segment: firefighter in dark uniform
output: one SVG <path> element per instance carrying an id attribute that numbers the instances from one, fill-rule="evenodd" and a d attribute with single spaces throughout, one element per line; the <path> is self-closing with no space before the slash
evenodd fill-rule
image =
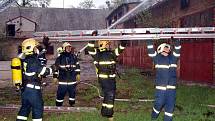
<path id="1" fill-rule="evenodd" d="M 41 46 L 39 47 L 41 48 L 38 48 L 40 52 L 38 56 L 39 61 L 40 59 L 41 65 L 45 66 L 47 64 L 46 53 L 46 49 Z"/>
<path id="2" fill-rule="evenodd" d="M 62 106 L 63 104 L 64 98 L 67 92 L 69 93 L 69 102 L 70 106 L 73 106 L 75 103 L 76 89 L 77 81 L 81 80 L 80 79 L 80 66 L 77 57 L 72 51 L 72 47 L 70 43 L 66 42 L 65 42 L 62 47 L 64 52 L 62 52 L 58 58 L 57 58 L 55 62 L 55 66 L 58 67 L 58 76 L 56 75 L 53 76 L 56 78 L 58 78 L 58 86 L 56 102 L 56 106 Z"/>
<path id="3" fill-rule="evenodd" d="M 22 105 L 18 113 L 17 120 L 18 121 L 26 121 L 28 117 L 31 110 L 32 110 L 32 117 L 33 121 L 42 121 L 43 113 L 43 102 L 42 97 L 41 86 L 40 77 L 48 75 L 52 73 L 52 69 L 41 65 L 41 64 L 37 56 L 39 54 L 39 50 L 36 48 L 40 45 L 39 44 L 36 40 L 32 39 L 27 39 L 23 41 L 22 46 L 22 52 L 25 54 L 25 58 L 22 60 L 23 64 L 23 73 L 22 92 L 22 97 L 21 95 L 22 101 Z"/>
<path id="4" fill-rule="evenodd" d="M 164 116 L 164 121 L 172 121 L 173 113 L 175 105 L 176 97 L 176 85 L 177 75 L 176 77 L 177 62 L 180 56 L 180 48 L 181 48 L 179 40 L 175 40 L 172 38 L 174 44 L 174 48 L 172 53 L 171 50 L 170 44 L 164 43 L 158 46 L 157 51 L 158 52 L 154 51 L 154 50 L 152 41 L 148 40 L 147 39 L 147 43 L 148 55 L 152 58 L 155 65 L 156 73 L 155 86 L 156 90 L 155 95 L 155 99 L 154 106 L 152 112 L 152 120 L 158 119 L 157 118 L 163 106 L 165 111 Z"/>
<path id="5" fill-rule="evenodd" d="M 116 75 L 116 60 L 117 58 L 123 51 L 125 49 L 126 41 L 124 41 L 113 51 L 109 49 L 109 41 L 98 41 L 98 48 L 95 47 L 95 42 L 90 42 L 88 43 L 88 47 L 86 48 L 89 54 L 93 57 L 97 75 L 99 83 L 100 83 L 102 90 L 102 91 L 104 94 L 104 99 L 102 104 L 101 115 L 108 118 L 111 121 L 113 121 L 113 117 L 114 111 L 113 111 L 115 95 L 116 87 L 116 79 L 115 81 Z M 97 31 L 92 32 L 92 36 L 97 36 Z"/>

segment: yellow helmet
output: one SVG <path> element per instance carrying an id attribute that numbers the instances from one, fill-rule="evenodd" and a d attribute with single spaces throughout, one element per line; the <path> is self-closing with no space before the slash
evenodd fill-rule
<path id="1" fill-rule="evenodd" d="M 63 48 L 62 47 L 58 47 L 57 49 L 57 53 L 59 53 L 59 54 L 63 52 Z"/>
<path id="2" fill-rule="evenodd" d="M 99 40 L 98 43 L 98 48 L 101 49 L 108 48 L 110 44 L 110 42 L 106 40 Z"/>
<path id="3" fill-rule="evenodd" d="M 32 38 L 28 39 L 27 39 L 22 42 L 22 51 L 25 55 L 29 55 L 34 53 L 34 48 L 39 45 L 39 42 Z"/>
<path id="4" fill-rule="evenodd" d="M 170 45 L 166 43 L 163 43 L 159 45 L 157 49 L 158 54 L 163 52 L 165 47 L 169 48 L 170 50 Z"/>
<path id="5" fill-rule="evenodd" d="M 71 45 L 69 42 L 64 42 L 66 43 L 63 43 L 62 47 L 64 52 L 66 50 L 64 49 L 68 46 L 72 46 Z"/>

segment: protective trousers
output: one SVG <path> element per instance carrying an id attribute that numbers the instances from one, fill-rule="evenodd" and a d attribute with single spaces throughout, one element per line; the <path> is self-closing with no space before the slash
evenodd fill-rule
<path id="1" fill-rule="evenodd" d="M 100 86 L 101 84 L 102 91 L 104 95 L 104 99 L 102 104 L 101 115 L 104 117 L 110 118 L 113 117 L 114 112 L 113 110 L 115 95 L 116 87 L 116 83 L 115 79 L 101 79 L 100 81 L 99 79 Z"/>
<path id="2" fill-rule="evenodd" d="M 175 105 L 176 99 L 176 89 L 168 89 L 164 90 L 156 89 L 155 95 L 155 99 L 154 106 L 152 112 L 152 120 L 158 119 L 157 118 L 158 116 L 163 107 L 164 107 L 165 112 L 164 115 L 164 121 L 172 121 L 173 113 Z"/>
<path id="3" fill-rule="evenodd" d="M 22 93 L 22 97 L 21 95 L 22 100 L 22 104 L 20 109 L 18 113 L 17 120 L 15 121 L 27 121 L 27 119 L 32 108 L 32 120 L 34 121 L 34 120 L 38 121 L 42 121 L 43 113 L 43 108 L 44 104 L 43 103 L 41 90 L 39 89 L 30 88 L 26 87 Z"/>
<path id="4" fill-rule="evenodd" d="M 64 98 L 67 92 L 69 93 L 69 102 L 70 106 L 73 106 L 75 103 L 76 89 L 76 85 L 78 84 L 65 85 L 59 84 L 57 92 L 56 106 L 62 106 L 63 104 Z"/>

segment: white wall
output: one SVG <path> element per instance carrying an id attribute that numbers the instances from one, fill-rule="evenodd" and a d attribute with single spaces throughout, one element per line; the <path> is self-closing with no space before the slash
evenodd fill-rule
<path id="1" fill-rule="evenodd" d="M 27 32 L 25 31 L 30 32 L 34 32 L 36 27 L 35 23 L 26 19 L 22 17 L 19 17 L 9 22 L 6 23 L 9 24 L 15 24 L 15 28 L 16 32 Z"/>

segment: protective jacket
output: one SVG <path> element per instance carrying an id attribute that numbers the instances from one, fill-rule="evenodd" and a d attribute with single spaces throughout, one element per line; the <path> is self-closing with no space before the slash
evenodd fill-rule
<path id="1" fill-rule="evenodd" d="M 22 60 L 23 62 L 23 82 L 22 98 L 22 105 L 19 112 L 17 117 L 17 121 L 26 121 L 28 117 L 31 110 L 32 110 L 32 119 L 35 120 L 42 121 L 43 113 L 43 102 L 42 97 L 41 86 L 40 77 L 48 75 L 52 73 L 52 69 L 41 65 L 41 64 L 38 58 L 37 59 L 37 55 L 28 55 Z"/>
<path id="2" fill-rule="evenodd" d="M 77 73 L 78 74 L 80 74 L 80 66 L 77 58 L 76 55 L 69 53 L 63 52 L 65 53 L 63 53 L 56 59 L 55 64 L 58 68 L 59 66 L 59 77 L 58 75 L 59 82 L 75 82 L 76 80 Z"/>
<path id="3" fill-rule="evenodd" d="M 101 112 L 102 116 L 110 118 L 114 116 L 113 115 L 114 111 L 113 111 L 115 95 L 116 87 L 116 80 L 115 82 L 116 74 L 116 59 L 125 48 L 122 44 L 117 48 L 113 51 L 107 50 L 106 48 L 102 49 L 100 49 L 96 48 L 94 42 L 89 42 L 88 45 L 87 49 L 89 54 L 93 56 L 95 67 L 96 65 L 96 73 L 103 92 L 104 94 L 104 100 L 103 100 Z"/>
<path id="4" fill-rule="evenodd" d="M 153 45 L 149 40 L 147 44 L 148 54 L 151 58 L 152 56 L 153 61 L 155 65 L 156 73 L 155 85 L 171 85 L 175 86 L 176 84 L 176 75 L 177 63 L 178 59 L 180 56 L 180 49 L 181 47 L 179 42 L 176 42 L 172 54 L 171 52 L 168 56 L 164 56 L 161 54 L 159 54 L 154 50 Z"/>

